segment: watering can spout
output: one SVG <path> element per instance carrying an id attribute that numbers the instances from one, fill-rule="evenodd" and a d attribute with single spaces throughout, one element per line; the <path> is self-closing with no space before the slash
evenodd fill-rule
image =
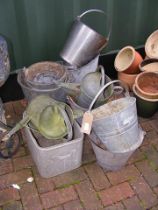
<path id="1" fill-rule="evenodd" d="M 5 133 L 1 140 L 4 141 L 10 140 L 9 139 L 10 137 L 22 128 L 30 121 L 29 117 L 26 115 L 23 119 L 18 122 L 9 132 Z"/>

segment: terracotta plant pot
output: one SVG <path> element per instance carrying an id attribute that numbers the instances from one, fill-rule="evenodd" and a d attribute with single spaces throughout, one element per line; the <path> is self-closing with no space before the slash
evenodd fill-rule
<path id="1" fill-rule="evenodd" d="M 138 93 L 135 85 L 133 85 L 133 91 L 136 98 L 137 111 L 139 116 L 146 118 L 152 117 L 158 110 L 158 100 L 156 99 L 148 99 L 142 96 Z"/>
<path id="2" fill-rule="evenodd" d="M 150 58 L 158 58 L 158 30 L 154 31 L 147 39 L 145 45 L 145 49 L 146 55 Z"/>
<path id="3" fill-rule="evenodd" d="M 123 72 L 118 72 L 118 79 L 125 83 L 129 88 L 131 91 L 132 89 L 132 87 L 135 82 L 135 78 L 136 78 L 138 74 L 127 74 Z"/>
<path id="4" fill-rule="evenodd" d="M 115 59 L 114 65 L 117 71 L 131 74 L 135 74 L 140 72 L 139 67 L 139 65 L 142 61 L 143 60 L 140 54 L 136 51 L 135 50 L 132 46 L 127 46 L 123 48 L 122 48 L 117 55 Z"/>
<path id="5" fill-rule="evenodd" d="M 158 59 L 147 59 L 143 61 L 142 61 L 139 66 L 139 67 L 142 72 L 146 71 L 144 72 L 158 72 Z"/>
<path id="6" fill-rule="evenodd" d="M 137 89 L 141 94 L 143 96 L 146 98 L 153 99 L 158 99 L 158 71 L 157 73 L 155 72 L 143 72 L 141 73 L 137 76 L 135 80 L 135 84 Z"/>

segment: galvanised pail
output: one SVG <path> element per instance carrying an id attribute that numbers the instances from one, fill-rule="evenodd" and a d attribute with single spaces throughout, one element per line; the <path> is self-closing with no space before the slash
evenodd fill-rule
<path id="1" fill-rule="evenodd" d="M 105 13 L 104 11 L 96 9 L 91 9 L 86 11 L 79 16 L 78 16 L 76 20 L 75 20 L 70 32 L 65 44 L 61 52 L 60 51 L 60 56 L 67 62 L 72 65 L 78 67 L 80 67 L 86 64 L 100 53 L 100 52 L 107 44 L 109 38 L 111 27 L 111 23 L 109 18 Z M 109 32 L 106 37 L 105 37 L 97 32 L 87 25 L 82 21 L 81 20 L 82 17 L 88 13 L 93 13 L 91 12 L 95 12 L 103 14 L 104 16 L 103 22 L 107 21 L 107 27 L 109 28 Z"/>

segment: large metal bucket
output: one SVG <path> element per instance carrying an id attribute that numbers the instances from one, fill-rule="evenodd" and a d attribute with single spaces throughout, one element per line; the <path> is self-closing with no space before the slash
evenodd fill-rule
<path id="1" fill-rule="evenodd" d="M 121 168 L 126 164 L 128 160 L 134 152 L 139 146 L 142 143 L 143 137 L 141 136 L 137 145 L 135 145 L 135 149 L 130 149 L 129 151 L 122 153 L 113 153 L 109 151 L 105 148 L 99 147 L 101 146 L 97 143 L 100 141 L 94 132 L 92 132 L 90 136 L 91 142 L 94 152 L 95 153 L 97 162 L 103 169 L 113 171 L 119 170 Z"/>
<path id="2" fill-rule="evenodd" d="M 70 32 L 65 44 L 61 52 L 60 51 L 60 56 L 66 61 L 72 65 L 75 66 L 80 67 L 86 64 L 96 56 L 100 53 L 100 52 L 107 44 L 109 37 L 110 33 L 105 37 L 97 32 L 81 21 L 81 19 L 84 15 L 88 13 L 95 12 L 101 13 L 107 18 L 106 14 L 101 10 L 96 9 L 92 9 L 87 11 L 86 11 L 79 16 L 78 16 L 73 25 Z M 111 25 L 109 19 L 106 20 L 108 20 L 108 24 Z"/>
<path id="3" fill-rule="evenodd" d="M 128 97 L 118 99 L 110 102 L 96 109 L 92 110 L 92 113 L 94 118 L 92 126 L 94 131 L 101 141 L 107 148 L 110 152 L 119 153 L 127 152 L 132 149 L 136 149 L 135 146 L 140 142 L 139 140 L 141 135 L 144 135 L 140 127 L 139 129 L 138 123 L 136 107 L 136 100 L 134 97 L 126 96 Z M 107 84 L 100 90 L 94 99 L 89 108 L 89 112 L 90 111 L 99 95 L 100 95 L 105 88 L 107 88 L 108 84 Z M 114 80 L 116 81 L 109 82 L 109 84 L 118 82 L 120 80 Z"/>
<path id="4" fill-rule="evenodd" d="M 96 96 L 93 100 L 88 110 L 92 112 L 94 118 L 92 126 L 96 133 L 102 135 L 104 134 L 108 136 L 110 135 L 114 135 L 119 134 L 124 131 L 131 125 L 133 125 L 138 119 L 137 120 L 136 100 L 134 97 L 130 97 L 128 92 L 126 89 L 125 94 L 126 97 L 115 100 L 107 103 L 95 109 L 91 110 L 97 99 L 100 94 L 110 85 L 115 83 L 119 83 L 122 85 L 121 81 L 117 80 L 115 80 L 108 83 L 103 87 L 100 90 Z"/>

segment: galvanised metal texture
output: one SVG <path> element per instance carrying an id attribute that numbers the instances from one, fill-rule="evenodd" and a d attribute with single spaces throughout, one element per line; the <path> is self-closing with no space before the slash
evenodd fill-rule
<path id="1" fill-rule="evenodd" d="M 4 36 L 8 41 L 12 70 L 26 66 L 39 61 L 50 60 L 60 60 L 59 54 L 63 46 L 72 23 L 76 16 L 80 14 L 85 10 L 94 8 L 104 10 L 112 19 L 112 31 L 108 45 L 103 53 L 120 48 L 126 45 L 131 45 L 136 46 L 144 44 L 146 39 L 154 30 L 158 28 L 158 0 L 81 0 L 4 0 L 0 0 L 0 34 Z M 95 24 L 104 31 L 106 22 L 103 20 L 96 23 L 93 18 L 92 26 Z"/>

